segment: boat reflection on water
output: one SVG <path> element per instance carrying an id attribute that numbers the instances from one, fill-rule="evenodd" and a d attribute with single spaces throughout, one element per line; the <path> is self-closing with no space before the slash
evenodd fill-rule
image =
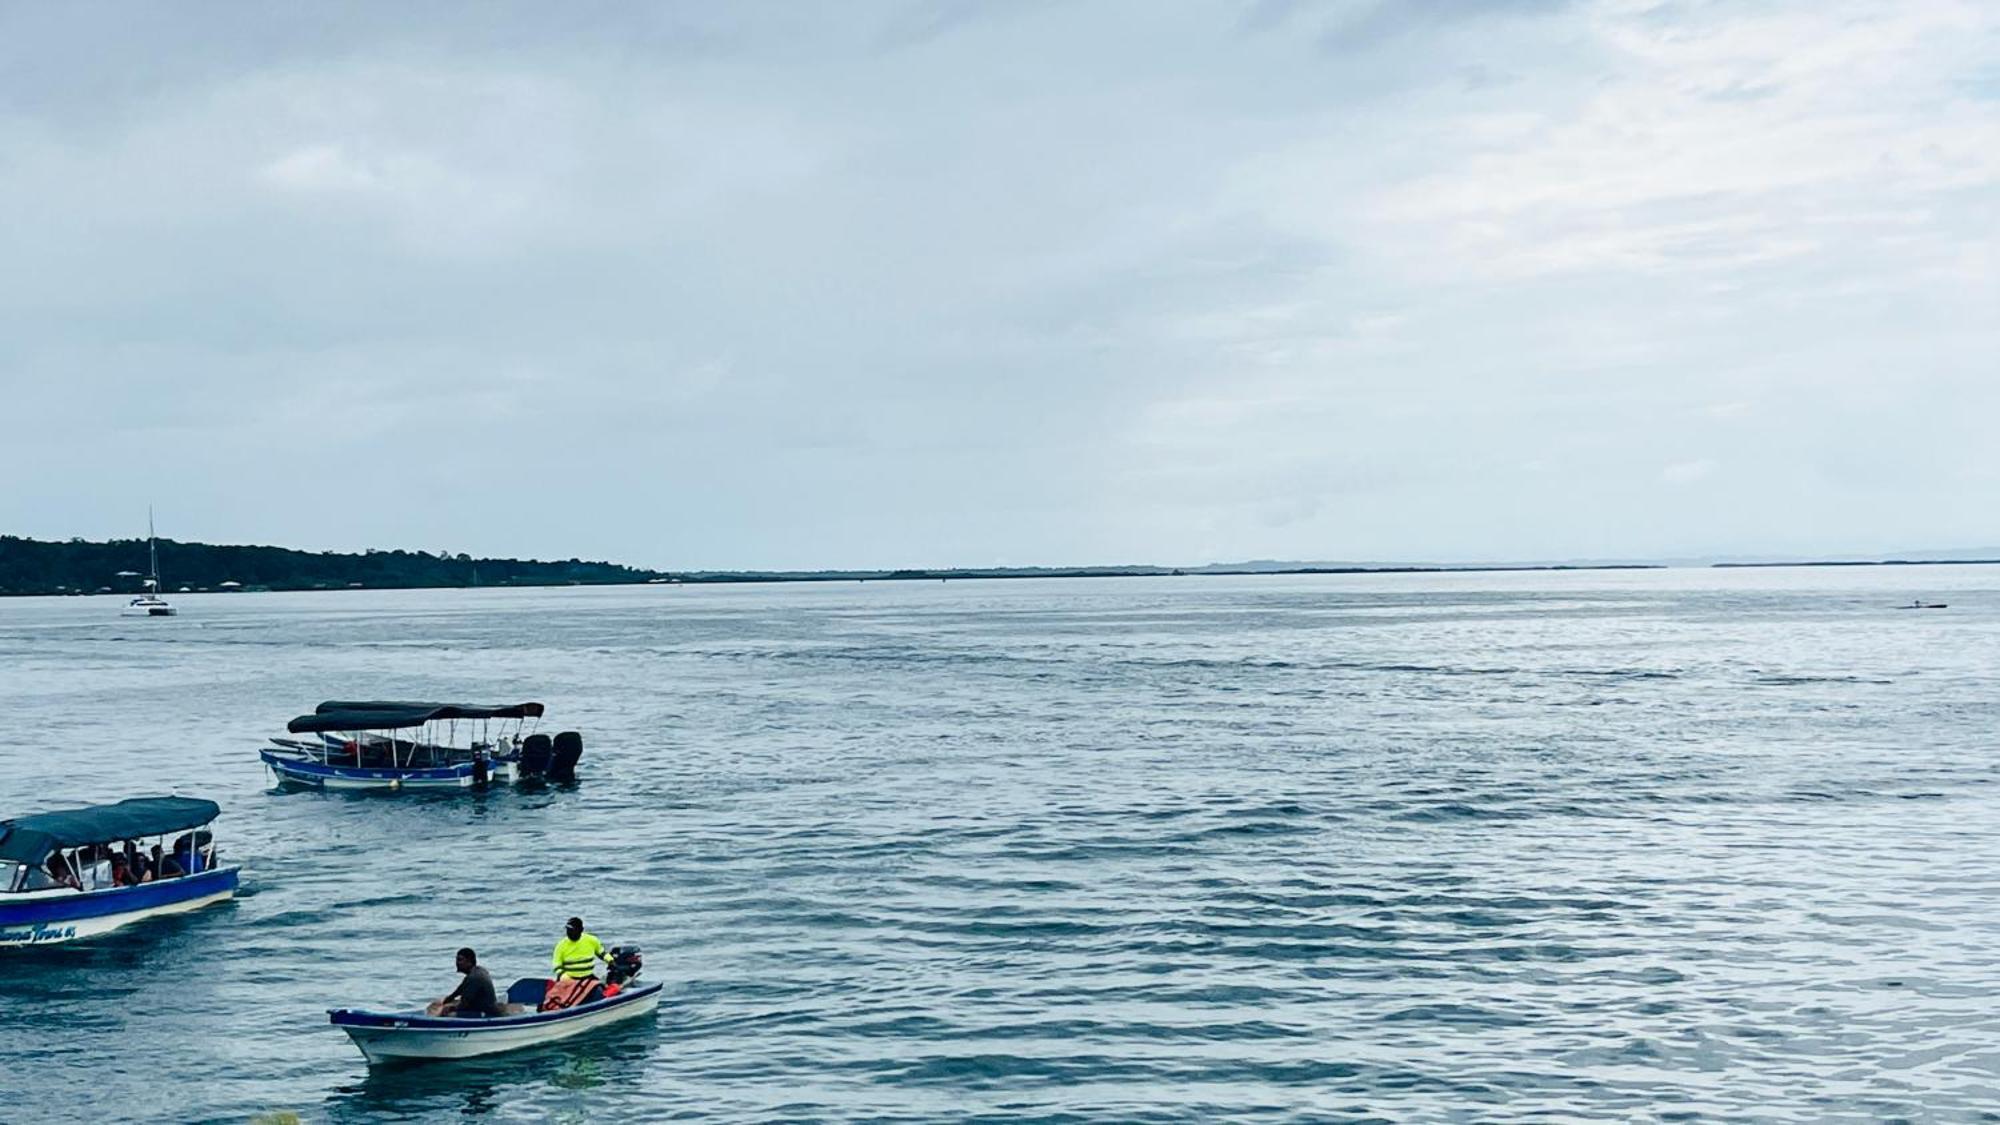
<path id="1" fill-rule="evenodd" d="M 451 1066 L 370 1067 L 361 1082 L 341 1087 L 326 1101 L 325 1114 L 329 1121 L 369 1122 L 445 1115 L 480 1116 L 504 1109 L 509 1115 L 542 1119 L 561 1116 L 575 1097 L 607 1086 L 637 1086 L 655 1038 L 648 1023 L 609 1028 L 586 1038 L 566 1040 L 495 1056 L 454 1061 Z"/>

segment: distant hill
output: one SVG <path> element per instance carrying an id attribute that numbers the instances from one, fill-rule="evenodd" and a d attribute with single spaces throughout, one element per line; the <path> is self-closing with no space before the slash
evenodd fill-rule
<path id="1" fill-rule="evenodd" d="M 627 584 L 666 578 L 661 573 L 604 562 L 495 559 L 397 550 L 356 553 L 309 552 L 279 547 L 188 543 L 162 539 L 157 542 L 164 591 L 239 589 L 302 590 L 320 589 Z M 148 562 L 145 540 L 53 542 L 0 535 L 0 594 L 20 595 L 138 591 Z"/>

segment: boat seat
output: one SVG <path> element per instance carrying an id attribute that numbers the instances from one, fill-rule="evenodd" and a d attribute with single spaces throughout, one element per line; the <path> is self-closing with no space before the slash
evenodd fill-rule
<path id="1" fill-rule="evenodd" d="M 523 978 L 513 983 L 507 990 L 507 1001 L 511 1004 L 523 1005 L 530 1010 L 538 1008 L 545 996 L 548 980 L 543 978 Z"/>
<path id="2" fill-rule="evenodd" d="M 545 734 L 533 734 L 523 740 L 520 755 L 520 772 L 524 775 L 541 775 L 549 769 L 553 752 L 551 739 Z"/>
<path id="3" fill-rule="evenodd" d="M 548 768 L 548 774 L 551 780 L 567 783 L 576 781 L 575 769 L 582 752 L 582 742 L 580 733 L 573 731 L 564 731 L 556 735 L 553 741 L 553 755 Z"/>

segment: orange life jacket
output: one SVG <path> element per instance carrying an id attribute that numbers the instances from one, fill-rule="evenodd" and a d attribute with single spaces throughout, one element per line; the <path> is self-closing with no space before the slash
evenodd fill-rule
<path id="1" fill-rule="evenodd" d="M 556 978 L 548 983 L 539 1011 L 553 1011 L 569 1008 L 589 1001 L 600 986 L 600 982 L 593 977 L 578 978 Z"/>

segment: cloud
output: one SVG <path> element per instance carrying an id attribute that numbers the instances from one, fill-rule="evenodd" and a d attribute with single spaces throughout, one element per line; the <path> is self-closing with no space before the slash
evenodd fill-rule
<path id="1" fill-rule="evenodd" d="M 1490 22 L 1501 17 L 1540 14 L 1567 7 L 1570 0 L 1362 0 L 1334 7 L 1334 12 L 1319 36 L 1320 46 L 1332 52 L 1349 52 L 1380 47 L 1386 42 L 1468 21 Z"/>
<path id="2" fill-rule="evenodd" d="M 1717 466 L 1713 460 L 1700 459 L 1675 463 L 1667 466 L 1661 471 L 1661 479 L 1669 484 L 1682 485 L 1691 484 L 1709 478 L 1715 474 Z"/>
<path id="3" fill-rule="evenodd" d="M 303 191 L 348 192 L 367 192 L 381 185 L 381 176 L 344 153 L 338 146 L 321 144 L 296 149 L 272 161 L 259 170 L 260 178 L 284 188 Z"/>
<path id="4" fill-rule="evenodd" d="M 1884 7 L 1852 4 L 1704 10 L 1705 19 L 1661 22 L 1649 6 L 1598 5 L 1588 19 L 1607 67 L 1586 97 L 1559 115 L 1447 118 L 1446 137 L 1462 155 L 1458 162 L 1377 194 L 1371 208 L 1387 241 L 1406 254 L 1409 239 L 1431 240 L 1434 270 L 1518 277 L 1577 270 L 1734 270 L 1784 259 L 1820 257 L 1839 243 L 1891 233 L 1918 208 L 1951 207 L 1960 194 L 2000 185 L 2000 117 L 1963 87 L 1961 75 L 1992 36 L 1990 14 L 1961 3 L 1927 3 Z"/>
<path id="5" fill-rule="evenodd" d="M 1855 527 L 1915 543 L 1987 540 L 1974 496 L 1996 472 L 1977 420 L 2000 411 L 1987 359 L 2000 343 L 1991 207 L 2000 175 L 1992 76 L 2000 16 L 1981 3 L 1587 3 L 1100 6 L 880 2 L 832 9 L 433 4 L 277 13 L 62 5 L 0 8 L 0 235 L 0 393 L 18 423 L 0 472 L 38 485 L 0 494 L 0 529 L 57 536 L 129 531 L 138 478 L 176 514 L 175 535 L 347 547 L 431 541 L 442 528 L 469 551 L 606 555 L 665 566 L 780 566 L 1223 557 L 1481 558 L 1841 548 Z"/>

